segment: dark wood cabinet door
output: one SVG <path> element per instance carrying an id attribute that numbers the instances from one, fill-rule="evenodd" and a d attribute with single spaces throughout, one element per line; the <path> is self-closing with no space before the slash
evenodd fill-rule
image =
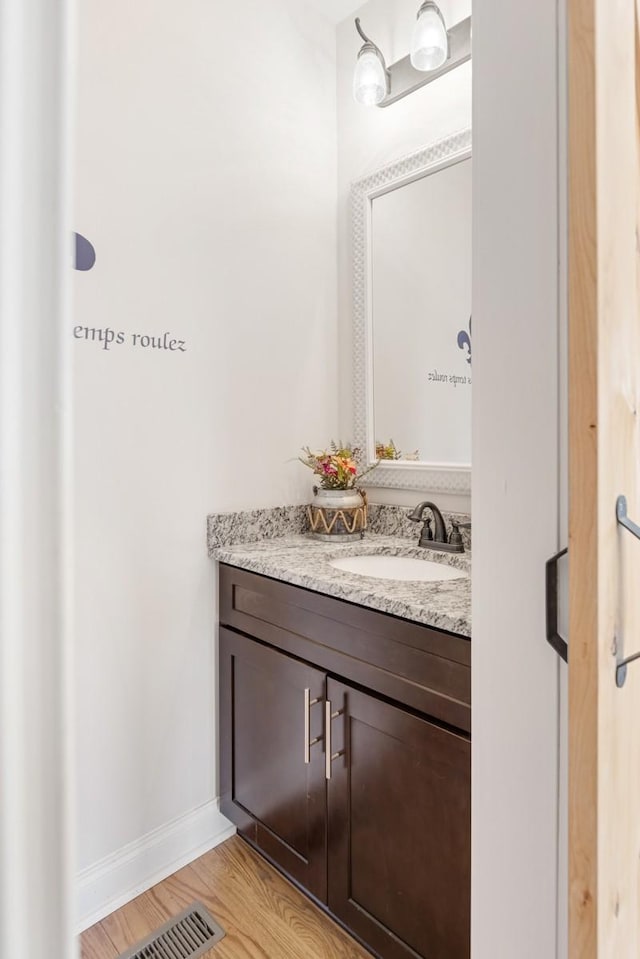
<path id="1" fill-rule="evenodd" d="M 261 849 L 290 876 L 320 900 L 326 902 L 327 863 L 326 858 L 326 791 L 323 742 L 319 742 L 310 749 L 311 764 L 305 765 L 305 690 L 310 689 L 310 699 L 320 700 L 308 710 L 310 718 L 309 738 L 323 737 L 323 706 L 325 695 L 325 673 L 243 636 L 220 628 L 220 722 L 222 811 L 237 825 L 240 832 Z"/>
<path id="2" fill-rule="evenodd" d="M 470 959 L 470 741 L 405 711 L 331 679 L 327 693 L 333 712 L 341 711 L 331 724 L 331 752 L 343 754 L 333 760 L 328 788 L 329 834 L 329 909 L 384 959 Z"/>

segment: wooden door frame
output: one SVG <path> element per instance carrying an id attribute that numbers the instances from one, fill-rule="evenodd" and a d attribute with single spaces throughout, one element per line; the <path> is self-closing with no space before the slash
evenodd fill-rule
<path id="1" fill-rule="evenodd" d="M 634 806 L 640 798 L 640 663 L 631 672 L 623 690 L 615 687 L 616 661 L 640 648 L 640 615 L 636 584 L 640 569 L 640 545 L 616 527 L 615 506 L 618 494 L 626 493 L 632 512 L 640 511 L 638 410 L 640 389 L 640 337 L 638 328 L 637 265 L 638 154 L 637 141 L 636 13 L 634 0 L 568 0 L 569 24 L 569 460 L 570 487 L 569 832 L 569 952 L 571 959 L 636 959 L 640 952 L 639 894 L 640 818 Z"/>

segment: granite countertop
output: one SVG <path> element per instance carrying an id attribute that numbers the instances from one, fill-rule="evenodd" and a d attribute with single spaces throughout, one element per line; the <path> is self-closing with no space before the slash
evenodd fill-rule
<path id="1" fill-rule="evenodd" d="M 420 548 L 405 536 L 368 533 L 363 540 L 345 544 L 334 544 L 316 540 L 303 533 L 289 535 L 283 534 L 244 543 L 240 542 L 224 543 L 210 541 L 209 554 L 218 561 L 302 587 L 466 637 L 471 637 L 471 558 L 469 553 L 449 554 Z M 331 567 L 330 560 L 339 557 L 375 553 L 412 557 L 443 563 L 464 570 L 468 575 L 463 578 L 441 582 L 410 582 L 382 579 L 348 573 Z"/>

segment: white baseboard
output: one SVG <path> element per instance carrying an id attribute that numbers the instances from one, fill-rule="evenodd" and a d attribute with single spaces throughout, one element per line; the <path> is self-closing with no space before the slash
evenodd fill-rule
<path id="1" fill-rule="evenodd" d="M 76 898 L 77 932 L 82 932 L 134 898 L 227 839 L 235 833 L 235 827 L 220 813 L 218 800 L 213 800 L 147 834 L 79 873 L 76 882 Z"/>

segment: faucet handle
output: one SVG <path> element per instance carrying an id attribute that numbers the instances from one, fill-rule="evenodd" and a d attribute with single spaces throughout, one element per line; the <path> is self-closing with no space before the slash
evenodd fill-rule
<path id="1" fill-rule="evenodd" d="M 424 519 L 419 541 L 419 546 L 426 547 L 434 543 L 434 534 L 432 528 L 432 519 L 430 516 Z"/>
<path id="2" fill-rule="evenodd" d="M 460 551 L 464 551 L 464 545 L 462 535 L 460 529 L 471 529 L 471 522 L 461 522 L 451 518 L 452 531 L 449 537 L 449 542 L 450 544 L 460 548 Z"/>
<path id="3" fill-rule="evenodd" d="M 449 537 L 449 544 L 457 546 L 463 546 L 463 541 L 462 536 L 460 532 L 460 524 L 455 521 L 456 520 L 451 520 L 452 530 Z"/>

